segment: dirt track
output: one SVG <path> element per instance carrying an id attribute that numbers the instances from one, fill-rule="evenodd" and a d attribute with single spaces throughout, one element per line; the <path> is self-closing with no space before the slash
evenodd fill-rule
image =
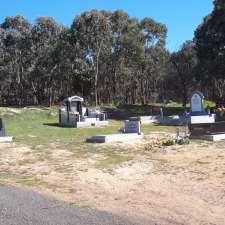
<path id="1" fill-rule="evenodd" d="M 23 146 L 17 146 L 14 144 L 1 146 L 0 157 L 1 162 L 0 167 L 0 182 L 22 186 L 27 184 L 33 189 L 45 194 L 54 196 L 60 199 L 80 205 L 86 205 L 131 219 L 134 221 L 142 221 L 142 225 L 152 222 L 162 225 L 174 224 L 195 225 L 225 225 L 225 151 L 224 142 L 220 143 L 197 142 L 190 145 L 184 146 L 176 146 L 168 147 L 162 151 L 143 154 L 136 154 L 134 159 L 104 170 L 95 167 L 96 162 L 102 157 L 100 154 L 91 155 L 88 159 L 75 159 L 71 157 L 71 153 L 65 150 L 53 150 L 50 158 L 35 161 L 33 150 Z M 33 183 L 22 182 L 21 174 L 35 178 Z M 127 145 L 123 147 L 131 149 L 136 146 Z M 35 184 L 36 179 L 38 181 L 36 186 Z M 8 178 L 5 173 L 9 174 Z"/>

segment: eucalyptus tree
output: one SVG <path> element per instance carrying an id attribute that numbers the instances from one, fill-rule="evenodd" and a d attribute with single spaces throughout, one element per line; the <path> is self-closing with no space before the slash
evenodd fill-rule
<path id="1" fill-rule="evenodd" d="M 71 27 L 71 29 L 76 38 L 76 39 L 81 47 L 85 52 L 85 56 L 87 60 L 88 60 L 92 67 L 93 72 L 95 97 L 95 104 L 98 105 L 98 85 L 100 58 L 101 60 L 102 55 L 106 54 L 106 52 L 111 51 L 112 47 L 112 38 L 110 30 L 110 25 L 107 13 L 103 11 L 92 10 L 92 11 L 82 13 L 81 15 L 76 17 Z"/>
<path id="2" fill-rule="evenodd" d="M 4 102 L 5 91 L 3 90 L 6 90 L 8 86 L 8 77 L 6 73 L 7 69 L 5 60 L 6 56 L 6 52 L 5 45 L 6 35 L 5 31 L 1 28 L 0 29 L 0 101 L 2 105 Z"/>
<path id="3" fill-rule="evenodd" d="M 146 103 L 146 101 L 150 100 L 154 102 L 162 95 L 163 89 L 160 89 L 162 81 L 166 74 L 165 70 L 167 61 L 168 63 L 169 54 L 165 47 L 166 40 L 167 34 L 167 29 L 165 25 L 157 22 L 151 18 L 145 17 L 140 23 L 141 28 L 145 38 L 145 52 L 143 60 L 144 69 L 142 69 L 141 77 L 140 82 L 141 80 L 141 92 L 142 100 L 141 98 L 142 103 Z"/>
<path id="4" fill-rule="evenodd" d="M 58 60 L 60 67 L 60 84 L 61 96 L 68 96 L 69 94 L 76 93 L 86 97 L 90 94 L 90 89 L 89 85 L 90 81 L 90 67 L 89 62 L 84 52 L 76 38 L 70 28 L 65 28 L 63 32 L 62 31 L 55 50 Z"/>
<path id="5" fill-rule="evenodd" d="M 112 14 L 111 19 L 112 34 L 114 38 L 114 44 L 111 59 L 111 70 L 112 74 L 111 77 L 112 83 L 112 87 L 114 95 L 115 100 L 120 99 L 120 101 L 131 102 L 135 103 L 137 93 L 138 83 L 137 79 L 138 63 L 144 52 L 144 37 L 140 29 L 138 20 L 134 18 L 130 18 L 126 12 L 120 11 L 116 11 Z"/>
<path id="6" fill-rule="evenodd" d="M 32 26 L 24 17 L 20 16 L 13 17 L 7 17 L 3 23 L 2 22 L 1 27 L 5 33 L 5 37 L 4 41 L 5 49 L 4 65 L 6 70 L 4 72 L 10 78 L 11 82 L 10 86 L 8 87 L 10 91 L 9 95 L 13 95 L 14 98 L 16 102 L 13 102 L 20 105 L 23 104 L 23 99 L 25 98 L 24 93 L 25 95 L 25 89 L 28 88 L 27 77 L 29 69 L 31 65 L 29 59 L 31 44 L 30 33 Z"/>
<path id="7" fill-rule="evenodd" d="M 173 78 L 174 84 L 172 88 L 174 89 L 176 93 L 180 95 L 181 93 L 182 98 L 181 100 L 183 104 L 184 108 L 185 107 L 190 93 L 188 93 L 193 91 L 194 85 L 196 85 L 195 77 L 196 67 L 198 64 L 198 60 L 195 48 L 195 44 L 191 41 L 188 41 L 183 44 L 182 49 L 177 52 L 173 53 L 171 56 L 170 61 L 172 65 Z"/>
<path id="8" fill-rule="evenodd" d="M 32 86 L 34 93 L 37 97 L 39 101 L 47 101 L 51 106 L 54 101 L 55 92 L 57 87 L 57 78 L 56 76 L 58 68 L 58 60 L 56 56 L 56 52 L 55 49 L 58 43 L 59 37 L 63 29 L 63 26 L 58 24 L 52 17 L 38 17 L 34 26 L 33 25 L 32 33 L 34 60 L 33 62 L 35 66 L 33 72 L 31 79 Z"/>
<path id="9" fill-rule="evenodd" d="M 80 94 L 90 101 L 95 100 L 95 104 L 116 102 L 131 103 L 142 102 L 143 104 L 153 100 L 155 95 L 162 96 L 163 90 L 161 87 L 162 81 L 165 74 L 165 65 L 168 58 L 168 53 L 165 49 L 165 42 L 167 31 L 166 27 L 150 18 L 145 18 L 141 21 L 135 18 L 130 17 L 126 12 L 120 11 L 114 11 L 116 12 L 91 10 L 83 13 L 75 18 L 71 27 L 66 27 L 57 23 L 52 17 L 39 17 L 32 26 L 23 16 L 7 17 L 4 22 L 0 25 L 0 76 L 1 82 L 0 86 L 1 96 L 1 102 L 5 99 L 8 104 L 47 104 L 51 105 L 56 101 L 71 94 Z"/>
<path id="10" fill-rule="evenodd" d="M 203 84 L 208 86 L 217 101 L 225 102 L 225 41 L 224 37 L 225 31 L 225 4 L 224 0 L 214 0 L 214 9 L 211 14 L 205 17 L 203 22 L 198 28 L 195 33 L 195 40 L 198 58 L 199 58 L 199 66 L 197 76 L 198 79 L 202 81 Z"/>

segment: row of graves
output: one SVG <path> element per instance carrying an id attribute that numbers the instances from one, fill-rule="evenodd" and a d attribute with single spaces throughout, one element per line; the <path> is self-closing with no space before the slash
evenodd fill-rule
<path id="1" fill-rule="evenodd" d="M 142 116 L 138 117 L 132 117 L 129 121 L 125 121 L 124 129 L 122 133 L 109 135 L 97 135 L 87 139 L 88 142 L 101 143 L 110 142 L 133 141 L 141 139 L 145 136 L 143 134 L 141 131 L 141 125 L 154 123 L 164 125 L 182 125 L 188 127 L 188 133 L 186 130 L 183 135 L 182 133 L 177 131 L 176 138 L 183 138 L 198 139 L 212 141 L 219 141 L 225 139 L 225 116 L 224 120 L 219 114 L 213 113 L 208 109 L 204 108 L 204 96 L 200 91 L 196 91 L 191 94 L 189 101 L 190 103 L 190 111 L 188 112 L 185 111 L 182 115 L 175 115 L 168 117 L 164 116 L 163 109 L 160 109 L 159 115 Z"/>
<path id="2" fill-rule="evenodd" d="M 160 114 L 155 116 L 150 115 L 150 116 L 133 117 L 128 120 L 126 120 L 122 132 L 116 134 L 104 135 L 96 135 L 87 139 L 87 142 L 99 143 L 132 141 L 143 139 L 144 135 L 141 131 L 141 125 L 146 124 L 155 123 L 165 125 L 184 125 L 188 127 L 190 138 L 195 139 L 200 139 L 212 141 L 217 141 L 225 139 L 225 119 L 223 120 L 218 114 L 212 113 L 207 109 L 204 108 L 204 97 L 202 93 L 198 91 L 194 91 L 190 98 L 190 111 L 181 115 L 175 115 L 171 117 L 165 117 L 161 108 Z M 82 105 L 84 99 L 78 96 L 72 96 L 64 100 L 59 110 L 59 125 L 62 127 L 72 127 L 76 128 L 93 127 L 98 127 L 107 126 L 109 123 L 105 112 L 95 109 L 90 109 Z M 0 142 L 12 142 L 12 137 L 7 137 L 6 134 L 3 120 L 0 117 Z"/>
<path id="3" fill-rule="evenodd" d="M 83 106 L 84 98 L 77 96 L 72 96 L 65 99 L 62 104 L 59 110 L 59 125 L 62 127 L 72 127 L 76 128 L 95 127 L 103 127 L 108 125 L 109 123 L 107 119 L 107 115 L 105 112 L 95 109 L 91 109 Z M 97 135 L 90 138 L 87 138 L 87 142 L 97 143 L 120 142 L 133 140 L 142 139 L 144 135 L 141 132 L 141 125 L 140 121 L 137 120 L 133 121 L 125 121 L 125 125 L 122 133 L 113 134 L 109 135 Z"/>

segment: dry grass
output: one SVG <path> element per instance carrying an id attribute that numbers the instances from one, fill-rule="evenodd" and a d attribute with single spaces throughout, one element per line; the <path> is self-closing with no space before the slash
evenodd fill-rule
<path id="1" fill-rule="evenodd" d="M 73 205 L 84 205 L 128 217 L 134 221 L 141 218 L 144 224 L 149 224 L 172 225 L 176 224 L 195 225 L 211 224 L 224 225 L 225 217 L 225 159 L 224 142 L 214 143 L 195 141 L 191 145 L 165 147 L 152 145 L 153 140 L 166 138 L 177 128 L 173 127 L 145 126 L 143 130 L 146 135 L 145 139 L 136 143 L 125 143 L 93 145 L 84 142 L 85 136 L 103 131 L 102 129 L 85 129 L 77 136 L 77 130 L 66 130 L 55 127 L 46 128 L 34 121 L 25 127 L 23 132 L 14 144 L 0 144 L 0 185 L 7 184 L 31 188 L 44 194 L 50 195 L 68 202 Z M 121 122 L 113 121 L 112 126 L 104 131 L 109 133 L 119 129 Z M 11 127 L 22 123 L 19 118 L 10 121 L 9 132 L 16 135 Z M 54 121 L 52 117 L 45 117 L 46 121 Z"/>

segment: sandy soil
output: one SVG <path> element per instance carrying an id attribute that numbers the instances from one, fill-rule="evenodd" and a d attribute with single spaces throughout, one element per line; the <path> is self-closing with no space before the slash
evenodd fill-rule
<path id="1" fill-rule="evenodd" d="M 78 158 L 74 157 L 73 153 L 63 149 L 56 149 L 52 150 L 48 153 L 17 144 L 5 144 L 0 146 L 0 183 L 4 183 L 23 186 L 29 184 L 30 187 L 42 193 L 54 196 L 60 199 L 76 204 L 89 206 L 123 216 L 138 222 L 143 225 L 152 223 L 163 225 L 175 224 L 192 225 L 225 225 L 225 143 L 196 142 L 185 146 L 175 146 L 151 150 L 137 152 L 137 147 L 143 149 L 143 144 L 120 146 L 120 149 L 128 149 L 132 154 L 132 149 L 136 149 L 132 160 L 118 164 L 106 169 L 99 169 L 95 166 L 98 161 L 104 159 L 104 155 L 98 154 L 93 154 L 86 158 Z M 36 186 L 34 181 L 38 181 Z"/>

